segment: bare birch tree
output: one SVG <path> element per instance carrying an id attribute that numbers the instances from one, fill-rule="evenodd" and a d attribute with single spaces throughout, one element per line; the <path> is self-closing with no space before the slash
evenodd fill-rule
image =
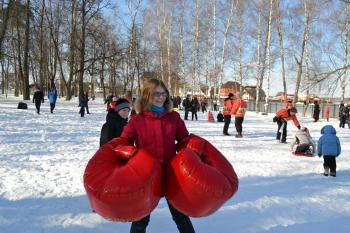
<path id="1" fill-rule="evenodd" d="M 267 40 L 267 72 L 268 70 L 267 77 L 267 92 L 265 102 L 265 112 L 267 115 L 268 111 L 269 102 L 270 88 L 270 84 L 271 66 L 271 30 L 272 18 L 273 4 L 273 0 L 270 0 L 269 3 L 269 14 L 268 21 Z"/>
<path id="2" fill-rule="evenodd" d="M 302 42 L 301 47 L 300 55 L 299 60 L 296 56 L 295 58 L 297 65 L 297 78 L 295 90 L 294 94 L 293 103 L 294 104 L 298 101 L 298 97 L 301 80 L 303 71 L 303 63 L 305 48 L 306 42 L 307 44 L 307 39 L 309 28 L 310 19 L 310 15 L 308 11 L 307 4 L 307 0 L 304 0 L 305 17 L 304 30 Z"/>
<path id="3" fill-rule="evenodd" d="M 278 36 L 278 40 L 279 50 L 281 62 L 281 74 L 283 86 L 284 97 L 285 101 L 287 98 L 287 86 L 285 72 L 285 55 L 283 41 L 283 26 L 281 21 L 280 4 L 280 0 L 275 0 L 275 3 L 276 7 L 275 6 L 276 11 L 275 15 L 277 30 Z"/>
<path id="4" fill-rule="evenodd" d="M 343 9 L 345 17 L 345 18 L 344 26 L 342 32 L 343 41 L 342 39 L 343 53 L 344 51 L 343 60 L 343 65 L 344 67 L 348 67 L 348 50 L 349 30 L 349 4 L 345 3 L 344 2 L 344 7 Z M 345 92 L 347 84 L 348 74 L 348 68 L 344 68 L 344 73 L 341 79 L 341 99 L 344 103 L 345 96 Z"/>

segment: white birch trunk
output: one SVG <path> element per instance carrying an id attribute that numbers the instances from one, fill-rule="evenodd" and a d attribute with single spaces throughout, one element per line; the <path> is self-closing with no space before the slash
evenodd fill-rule
<path id="1" fill-rule="evenodd" d="M 183 46 L 184 34 L 184 16 L 185 4 L 185 0 L 181 0 L 181 5 L 180 26 L 180 48 L 181 70 L 181 77 L 183 82 L 185 82 L 185 62 Z M 185 94 L 187 94 L 187 91 L 185 87 Z"/>
<path id="2" fill-rule="evenodd" d="M 349 24 L 349 12 L 348 3 L 344 3 L 344 12 L 346 16 L 345 19 L 345 23 L 343 31 L 343 43 L 344 55 L 343 59 L 344 67 L 347 67 L 348 65 L 348 58 L 347 60 L 348 54 L 348 50 Z M 347 77 L 348 71 L 347 73 L 348 68 L 345 68 L 344 73 L 344 74 L 341 79 L 341 99 L 344 103 L 345 96 L 345 92 L 347 83 Z"/>
<path id="3" fill-rule="evenodd" d="M 243 89 L 243 58 L 242 60 L 243 54 L 243 19 L 244 5 L 244 1 L 240 1 L 240 3 L 239 10 L 237 10 L 237 14 L 239 35 L 239 46 L 238 50 L 239 54 L 239 70 L 240 88 L 240 92 L 242 95 Z"/>
<path id="4" fill-rule="evenodd" d="M 211 88 L 210 71 L 210 62 L 209 64 L 210 56 L 210 51 L 211 45 L 210 47 L 211 29 L 211 3 L 212 2 L 208 1 L 207 10 L 207 42 L 206 61 L 206 78 L 205 83 L 207 88 L 206 96 L 209 97 Z"/>
<path id="5" fill-rule="evenodd" d="M 167 80 L 168 82 L 168 88 L 171 93 L 170 94 L 172 95 L 174 91 L 171 85 L 171 40 L 172 22 L 172 12 L 170 15 L 170 20 L 169 18 L 167 28 L 168 32 L 167 45 L 167 65 L 168 71 L 167 69 L 168 76 L 167 74 L 168 78 Z"/>
<path id="6" fill-rule="evenodd" d="M 223 73 L 225 61 L 225 51 L 227 39 L 228 33 L 230 29 L 232 23 L 232 19 L 234 6 L 234 0 L 231 0 L 230 14 L 229 15 L 226 22 L 224 35 L 222 49 L 221 57 L 221 61 L 219 75 L 219 85 L 221 86 L 223 83 Z"/>
<path id="7" fill-rule="evenodd" d="M 159 43 L 159 54 L 160 66 L 161 80 L 164 81 L 164 72 L 163 55 L 163 45 L 162 47 L 163 33 L 162 28 L 163 28 L 161 24 L 161 18 L 160 2 L 157 2 L 157 31 Z M 163 3 L 164 3 L 164 0 L 159 0 Z"/>
<path id="8" fill-rule="evenodd" d="M 284 54 L 283 37 L 283 33 L 282 35 L 283 28 L 280 17 L 280 11 L 279 0 L 276 0 L 276 20 L 278 35 L 279 50 L 281 61 L 281 73 L 283 85 L 284 94 L 284 98 L 286 101 L 287 95 L 287 85 L 285 75 L 285 63 Z"/>
<path id="9" fill-rule="evenodd" d="M 262 12 L 261 11 L 261 0 L 260 3 L 259 9 L 258 24 L 258 29 L 257 46 L 257 80 L 256 91 L 256 95 L 255 110 L 257 114 L 260 110 L 259 101 L 260 92 L 259 89 L 261 80 L 260 79 L 260 74 L 261 70 L 260 63 L 260 53 L 261 35 L 261 16 Z"/>
<path id="10" fill-rule="evenodd" d="M 307 0 L 304 0 L 305 19 L 304 34 L 301 49 L 301 53 L 299 62 L 296 58 L 296 60 L 298 68 L 298 71 L 297 78 L 295 90 L 293 102 L 294 106 L 297 103 L 298 99 L 298 95 L 301 81 L 302 73 L 303 58 L 304 56 L 306 41 L 307 43 L 308 32 L 310 17 L 307 7 Z"/>
<path id="11" fill-rule="evenodd" d="M 271 68 L 270 64 L 271 60 L 270 56 L 271 56 L 270 52 L 271 46 L 271 30 L 272 12 L 273 0 L 270 0 L 269 3 L 269 15 L 268 26 L 268 30 L 267 51 L 267 66 L 268 70 L 267 77 L 267 92 L 265 102 L 265 112 L 267 115 L 268 111 L 269 102 L 270 88 L 270 74 Z"/>
<path id="12" fill-rule="evenodd" d="M 219 85 L 218 87 L 217 76 L 216 66 L 217 58 L 217 36 L 216 19 L 216 0 L 214 0 L 213 9 L 213 30 L 214 36 L 213 40 L 214 45 L 213 52 L 214 52 L 213 57 L 214 64 L 213 65 L 213 72 L 214 90 L 214 94 L 216 101 L 219 101 L 219 90 L 221 86 Z"/>

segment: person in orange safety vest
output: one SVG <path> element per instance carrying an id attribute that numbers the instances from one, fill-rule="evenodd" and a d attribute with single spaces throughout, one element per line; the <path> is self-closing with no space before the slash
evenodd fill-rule
<path id="1" fill-rule="evenodd" d="M 227 136 L 231 135 L 228 132 L 229 125 L 231 121 L 231 114 L 233 105 L 234 95 L 233 93 L 229 93 L 227 98 L 225 98 L 224 102 L 223 113 L 224 117 L 224 121 L 223 134 Z"/>
<path id="2" fill-rule="evenodd" d="M 277 134 L 276 136 L 276 140 L 279 140 L 279 142 L 284 143 L 286 143 L 287 131 L 287 122 L 290 120 L 292 120 L 295 126 L 299 129 L 301 128 L 301 127 L 298 120 L 296 116 L 297 110 L 295 107 L 293 107 L 289 109 L 282 109 L 277 112 L 275 117 L 273 119 L 274 122 L 277 122 L 278 126 Z M 283 132 L 281 134 L 281 130 L 282 128 Z M 282 135 L 282 139 L 281 137 Z"/>
<path id="3" fill-rule="evenodd" d="M 236 99 L 233 105 L 231 112 L 232 115 L 235 115 L 235 126 L 237 133 L 235 136 L 237 138 L 242 138 L 242 126 L 246 110 L 247 105 L 245 101 L 240 98 L 236 98 Z"/>

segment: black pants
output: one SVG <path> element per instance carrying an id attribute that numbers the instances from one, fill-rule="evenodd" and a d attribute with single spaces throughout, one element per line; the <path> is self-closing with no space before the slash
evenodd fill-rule
<path id="1" fill-rule="evenodd" d="M 242 117 L 236 117 L 235 120 L 235 127 L 238 134 L 242 134 L 242 125 L 244 118 Z"/>
<path id="2" fill-rule="evenodd" d="M 50 103 L 50 111 L 52 114 L 55 107 L 55 104 L 54 103 Z"/>
<path id="3" fill-rule="evenodd" d="M 198 120 L 197 115 L 197 111 L 192 111 L 192 120 L 194 120 L 194 116 L 196 120 Z"/>
<path id="4" fill-rule="evenodd" d="M 228 129 L 231 121 L 231 115 L 224 115 L 224 124 L 223 133 L 226 134 L 228 133 Z"/>
<path id="5" fill-rule="evenodd" d="M 180 233 L 195 233 L 195 232 L 190 219 L 188 216 L 183 214 L 177 210 L 168 202 L 168 206 L 173 219 L 175 222 Z M 131 226 L 130 233 L 145 233 L 146 231 L 146 227 L 147 227 L 150 220 L 150 215 L 148 215 L 140 220 L 133 222 L 132 222 Z"/>
<path id="6" fill-rule="evenodd" d="M 185 115 L 184 119 L 187 120 L 188 120 L 188 116 L 189 110 L 186 110 L 185 108 Z"/>
<path id="7" fill-rule="evenodd" d="M 286 142 L 287 132 L 287 122 L 281 119 L 279 119 L 277 120 L 278 128 L 276 138 L 276 139 L 281 141 L 282 142 Z M 280 131 L 282 127 L 283 132 L 281 133 Z M 282 135 L 282 140 L 281 138 Z"/>
<path id="8" fill-rule="evenodd" d="M 84 117 L 85 111 L 85 107 L 80 107 L 80 111 L 79 112 L 81 115 L 81 117 Z"/>
<path id="9" fill-rule="evenodd" d="M 89 109 L 88 105 L 87 107 L 86 105 L 86 110 L 87 114 L 90 114 Z"/>
<path id="10" fill-rule="evenodd" d="M 40 114 L 41 101 L 35 101 L 35 103 L 36 109 L 38 114 Z"/>
<path id="11" fill-rule="evenodd" d="M 340 128 L 344 128 L 345 126 L 345 125 L 347 118 L 346 116 L 341 116 L 340 119 L 340 126 L 339 124 Z"/>
<path id="12" fill-rule="evenodd" d="M 323 164 L 325 169 L 328 169 L 329 168 L 331 173 L 335 173 L 336 171 L 336 157 L 334 156 L 323 156 L 324 160 L 324 164 Z"/>
<path id="13" fill-rule="evenodd" d="M 214 104 L 214 111 L 217 111 L 217 104 Z"/>
<path id="14" fill-rule="evenodd" d="M 297 146 L 295 150 L 295 153 L 304 153 L 308 152 L 308 151 L 310 147 L 310 145 L 306 144 L 301 144 Z"/>

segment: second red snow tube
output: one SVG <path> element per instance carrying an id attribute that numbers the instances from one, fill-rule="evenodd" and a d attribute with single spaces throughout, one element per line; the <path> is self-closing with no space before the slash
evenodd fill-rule
<path id="1" fill-rule="evenodd" d="M 181 144 L 178 152 L 167 168 L 164 183 L 165 196 L 174 207 L 183 213 L 192 217 L 200 217 L 209 215 L 213 213 L 218 209 L 230 198 L 235 194 L 238 188 L 238 178 L 232 166 L 229 162 L 216 148 L 203 138 L 195 135 L 190 135 L 189 140 Z"/>

